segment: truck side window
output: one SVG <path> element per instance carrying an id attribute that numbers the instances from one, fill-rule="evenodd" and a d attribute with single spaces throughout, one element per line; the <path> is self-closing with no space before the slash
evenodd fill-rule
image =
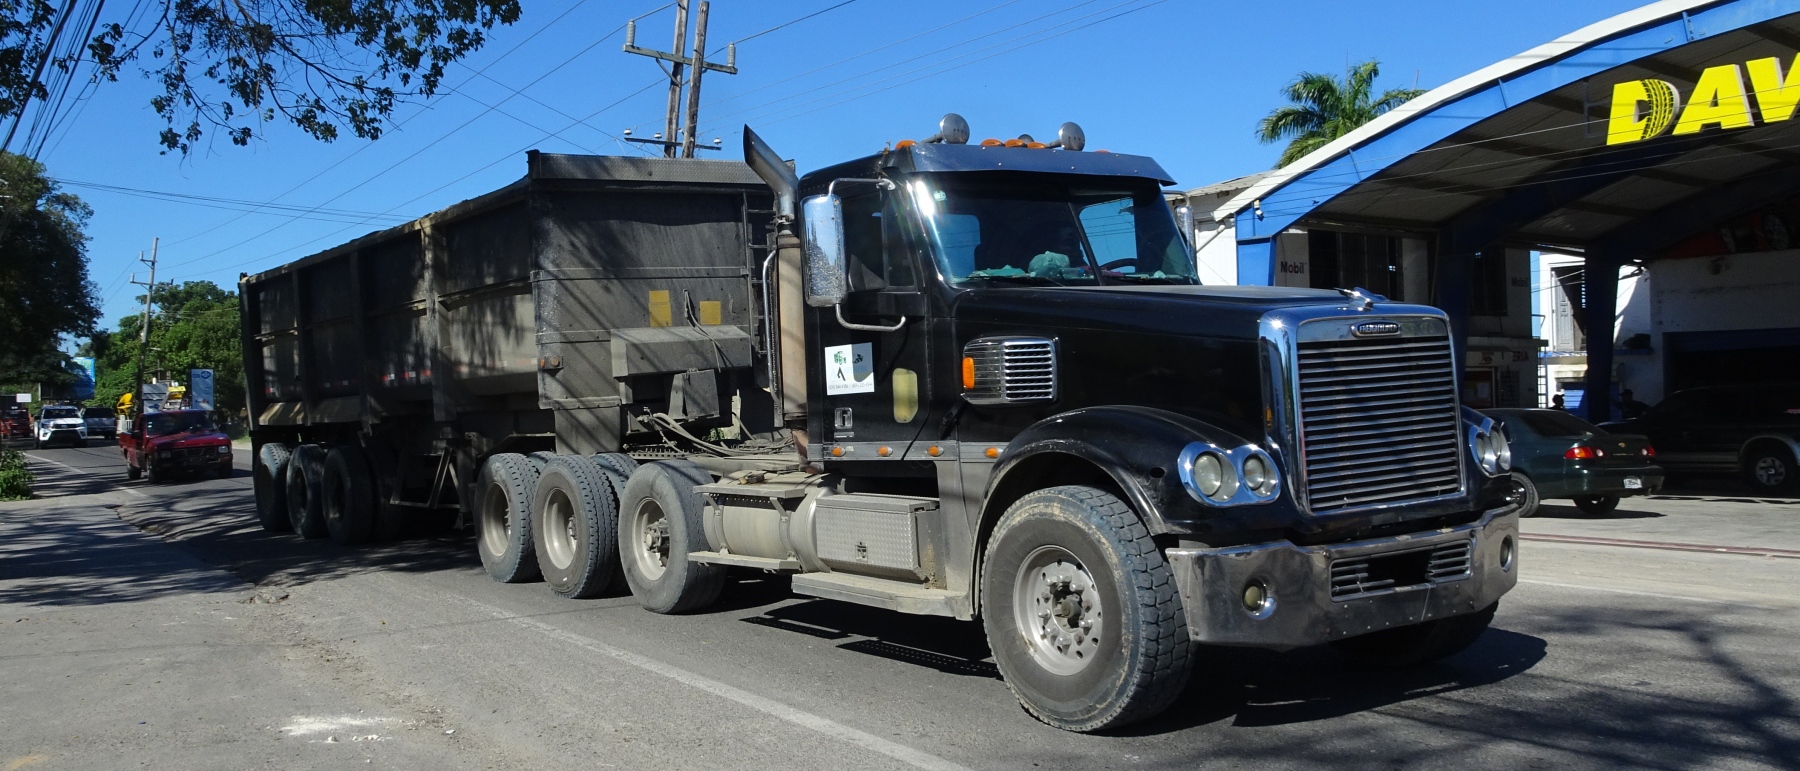
<path id="1" fill-rule="evenodd" d="M 899 229 L 898 212 L 889 197 L 876 193 L 843 196 L 846 250 L 851 291 L 865 291 L 916 286 L 915 275 L 905 249 L 905 241 Z"/>

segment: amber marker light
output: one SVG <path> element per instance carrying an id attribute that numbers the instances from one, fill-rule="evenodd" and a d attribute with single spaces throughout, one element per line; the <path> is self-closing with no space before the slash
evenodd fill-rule
<path id="1" fill-rule="evenodd" d="M 934 457 L 939 457 L 942 453 L 942 448 L 938 446 L 931 446 L 926 451 L 929 456 Z"/>
<path id="2" fill-rule="evenodd" d="M 882 457 L 887 457 L 891 455 L 891 448 L 886 446 L 878 447 L 877 454 Z"/>
<path id="3" fill-rule="evenodd" d="M 895 149 L 904 149 L 915 145 L 917 141 L 910 139 L 904 139 L 896 143 Z"/>
<path id="4" fill-rule="evenodd" d="M 982 140 L 980 144 L 983 147 L 998 147 L 1003 146 L 1004 143 L 1000 140 L 992 138 Z"/>
<path id="5" fill-rule="evenodd" d="M 971 357 L 964 357 L 962 360 L 962 379 L 964 390 L 974 390 L 976 383 L 975 359 Z"/>
<path id="6" fill-rule="evenodd" d="M 985 452 L 985 456 L 990 459 L 996 459 L 1000 453 L 999 449 L 995 447 L 989 447 Z"/>
<path id="7" fill-rule="evenodd" d="M 840 446 L 837 446 L 830 449 L 830 454 L 835 457 L 842 457 L 844 454 L 844 448 Z"/>

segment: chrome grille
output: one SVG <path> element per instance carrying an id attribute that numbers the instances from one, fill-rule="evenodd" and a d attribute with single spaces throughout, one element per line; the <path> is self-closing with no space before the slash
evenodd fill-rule
<path id="1" fill-rule="evenodd" d="M 1331 597 L 1335 600 L 1346 600 L 1407 588 L 1447 582 L 1466 578 L 1470 573 L 1472 541 L 1464 540 L 1431 548 L 1339 559 L 1331 562 L 1329 579 Z"/>
<path id="2" fill-rule="evenodd" d="M 1300 436 L 1305 466 L 1306 494 L 1314 514 L 1368 505 L 1436 497 L 1458 492 L 1461 487 L 1459 416 L 1455 390 L 1454 362 L 1448 336 L 1435 335 L 1367 340 L 1325 340 L 1300 342 L 1297 355 Z"/>
<path id="3" fill-rule="evenodd" d="M 964 356 L 973 361 L 975 386 L 964 394 L 970 402 L 978 404 L 1014 403 L 1055 400 L 1057 391 L 1055 345 L 1053 340 L 1028 337 L 997 337 L 976 339 L 964 347 Z"/>

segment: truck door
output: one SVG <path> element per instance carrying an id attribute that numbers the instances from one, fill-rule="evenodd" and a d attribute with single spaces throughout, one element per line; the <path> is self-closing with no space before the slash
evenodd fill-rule
<path id="1" fill-rule="evenodd" d="M 831 307 L 815 309 L 817 335 L 807 354 L 814 381 L 812 399 L 825 405 L 818 413 L 824 424 L 816 434 L 823 451 L 836 460 L 902 459 L 926 422 L 929 323 L 920 286 L 916 242 L 901 223 L 894 194 L 872 185 L 858 185 L 842 195 L 847 263 L 851 292 L 843 304 L 843 319 L 858 325 L 893 326 L 904 317 L 906 323 L 895 331 L 874 331 L 845 328 Z"/>

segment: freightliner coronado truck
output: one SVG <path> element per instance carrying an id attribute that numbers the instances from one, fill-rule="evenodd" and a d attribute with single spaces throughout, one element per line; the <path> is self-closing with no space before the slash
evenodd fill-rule
<path id="1" fill-rule="evenodd" d="M 744 162 L 530 154 L 526 178 L 498 191 L 240 281 L 261 524 L 350 543 L 396 536 L 410 513 L 432 510 L 473 529 L 481 562 L 498 582 L 542 581 L 565 598 L 626 590 L 654 613 L 699 612 L 716 598 L 732 568 L 790 574 L 794 594 L 983 623 L 999 672 L 1030 714 L 1057 728 L 1091 732 L 1157 715 L 1183 690 L 1200 644 L 1286 648 L 1331 643 L 1353 658 L 1396 666 L 1443 658 L 1472 644 L 1517 578 L 1517 517 L 1504 498 L 1510 455 L 1501 429 L 1458 403 L 1458 373 L 1444 313 L 1357 292 L 1200 285 L 1191 252 L 1159 190 L 1171 179 L 1151 158 L 1087 151 L 1073 123 L 1051 145 L 1025 140 L 968 144 L 967 123 L 948 115 L 934 137 L 799 176 L 747 128 Z"/>

